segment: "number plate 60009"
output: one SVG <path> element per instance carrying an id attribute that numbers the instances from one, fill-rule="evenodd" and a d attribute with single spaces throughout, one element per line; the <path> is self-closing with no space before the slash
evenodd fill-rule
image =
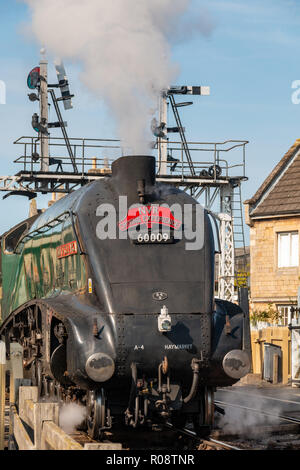
<path id="1" fill-rule="evenodd" d="M 173 243 L 174 238 L 173 237 L 170 233 L 166 232 L 148 233 L 149 232 L 145 233 L 141 233 L 132 241 L 136 244 L 150 244 Z"/>

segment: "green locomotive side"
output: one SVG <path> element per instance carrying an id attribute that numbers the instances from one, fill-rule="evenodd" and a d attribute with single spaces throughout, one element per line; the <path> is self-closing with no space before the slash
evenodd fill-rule
<path id="1" fill-rule="evenodd" d="M 34 219 L 29 219 L 21 223 L 3 235 L 1 244 L 2 280 L 2 322 L 16 309 L 30 300 L 53 297 L 65 293 L 78 292 L 86 288 L 86 269 L 80 251 L 75 231 L 73 216 L 69 211 L 57 215 L 58 211 L 53 209 L 61 204 L 56 204 L 48 210 L 50 217 L 45 218 L 44 214 Z M 72 245 L 72 250 L 61 250 Z"/>

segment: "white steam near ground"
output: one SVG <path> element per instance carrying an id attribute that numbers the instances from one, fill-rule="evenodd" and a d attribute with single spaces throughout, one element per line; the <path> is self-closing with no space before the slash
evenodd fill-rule
<path id="1" fill-rule="evenodd" d="M 52 403 L 54 402 L 59 404 L 59 424 L 63 431 L 69 434 L 75 432 L 78 427 L 82 424 L 87 417 L 87 408 L 83 405 L 79 403 L 75 402 L 71 402 L 65 403 L 60 400 L 56 397 L 51 396 L 47 397 L 43 396 L 41 400 L 44 403 Z"/>
<path id="2" fill-rule="evenodd" d="M 153 137 L 150 131 L 150 123 L 153 113 L 157 109 L 159 92 L 175 82 L 180 68 L 171 60 L 171 47 L 174 43 L 186 40 L 198 34 L 208 35 L 212 28 L 212 23 L 207 14 L 198 4 L 190 15 L 191 0 L 72 0 L 24 0 L 32 10 L 30 30 L 33 35 L 53 56 L 79 63 L 82 68 L 81 79 L 91 92 L 103 99 L 114 118 L 123 148 L 128 148 L 134 153 L 149 153 L 149 145 Z"/>
<path id="3" fill-rule="evenodd" d="M 65 432 L 69 434 L 75 431 L 77 427 L 81 424 L 86 417 L 86 408 L 82 405 L 75 403 L 68 403 L 61 406 L 59 416 L 59 422 L 60 426 Z"/>
<path id="4" fill-rule="evenodd" d="M 237 407 L 231 406 L 224 406 L 225 412 L 224 416 L 219 415 L 218 422 L 217 421 L 218 427 L 222 432 L 222 434 L 237 435 L 242 437 L 259 438 L 266 437 L 271 431 L 272 426 L 277 426 L 281 420 L 276 416 L 283 414 L 282 406 L 274 405 L 274 401 L 268 399 L 264 397 L 264 393 L 256 390 L 255 394 L 251 395 L 246 393 L 241 392 L 233 394 L 229 393 L 230 401 L 225 399 L 227 394 L 225 394 L 224 402 L 234 403 Z M 243 409 L 242 407 L 246 407 L 254 409 L 259 411 L 254 411 Z M 235 400 L 232 400 L 232 395 L 234 396 Z M 220 407 L 223 408 L 223 407 L 220 403 Z M 238 408 L 239 404 L 241 408 Z"/>

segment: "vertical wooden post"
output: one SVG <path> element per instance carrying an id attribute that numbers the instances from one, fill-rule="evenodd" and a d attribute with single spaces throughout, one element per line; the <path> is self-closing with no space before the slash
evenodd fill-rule
<path id="1" fill-rule="evenodd" d="M 287 328 L 283 328 L 282 335 L 282 382 L 284 383 L 288 383 L 289 375 L 290 372 L 291 374 L 291 366 L 290 368 L 291 362 L 291 331 Z"/>
<path id="2" fill-rule="evenodd" d="M 5 387 L 6 367 L 6 353 L 5 342 L 4 342 L 0 340 L 0 450 L 4 450 L 4 446 L 5 418 Z"/>
<path id="3" fill-rule="evenodd" d="M 250 316 L 249 311 L 249 307 L 248 288 L 244 287 L 239 287 L 238 292 L 238 301 L 240 306 L 243 311 L 244 315 L 243 324 L 243 349 L 247 351 L 251 360 L 251 367 L 250 372 L 253 372 L 252 359 L 251 337 Z"/>
<path id="4" fill-rule="evenodd" d="M 261 379 L 263 379 L 264 373 L 264 344 L 265 340 L 262 337 L 262 330 L 260 330 L 259 333 L 259 338 L 260 356 L 260 375 Z"/>
<path id="5" fill-rule="evenodd" d="M 278 354 L 274 354 L 273 359 L 273 384 L 277 384 L 279 376 L 278 377 L 279 369 L 279 356 Z"/>
<path id="6" fill-rule="evenodd" d="M 43 428 L 43 422 L 48 421 L 54 422 L 57 426 L 59 422 L 59 403 L 35 403 L 34 410 L 34 439 L 35 449 L 40 450 L 44 450 L 48 447 L 46 447 L 42 432 Z"/>
<path id="7" fill-rule="evenodd" d="M 10 343 L 10 404 L 14 404 L 16 402 L 15 389 L 15 379 L 23 379 L 23 349 L 21 345 L 16 342 Z"/>
<path id="8" fill-rule="evenodd" d="M 9 363 L 10 385 L 9 389 L 10 393 L 9 400 L 10 406 L 10 410 L 12 409 L 12 405 L 14 405 L 16 400 L 15 393 L 15 378 L 23 378 L 23 366 L 22 362 L 23 358 L 23 348 L 19 343 L 13 342 L 10 345 L 10 359 Z M 9 446 L 13 445 L 12 441 L 13 439 L 13 422 L 14 422 L 12 413 L 10 415 L 9 428 Z"/>
<path id="9" fill-rule="evenodd" d="M 32 403 L 37 403 L 38 399 L 38 387 L 30 386 L 20 386 L 19 389 L 19 415 L 21 419 L 25 422 L 26 422 L 26 418 L 25 403 L 26 400 L 31 400 L 34 402 Z"/>

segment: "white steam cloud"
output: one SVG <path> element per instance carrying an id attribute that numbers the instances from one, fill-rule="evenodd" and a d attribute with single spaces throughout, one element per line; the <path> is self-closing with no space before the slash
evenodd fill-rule
<path id="1" fill-rule="evenodd" d="M 75 431 L 77 426 L 81 424 L 86 417 L 86 408 L 83 406 L 76 403 L 69 403 L 63 405 L 60 410 L 59 419 L 59 423 L 61 428 L 67 433 L 71 433 Z"/>
<path id="2" fill-rule="evenodd" d="M 218 427 L 222 432 L 222 434 L 231 434 L 238 435 L 242 437 L 257 438 L 264 439 L 272 430 L 272 426 L 278 426 L 280 422 L 279 416 L 284 413 L 282 405 L 277 403 L 274 406 L 274 401 L 266 395 L 264 389 L 260 390 L 256 388 L 255 391 L 242 390 L 242 387 L 235 387 L 231 389 L 220 390 L 221 396 L 229 397 L 225 402 L 233 404 L 233 406 L 225 406 L 225 416 L 219 416 Z M 241 391 L 233 390 L 236 388 L 240 388 Z M 220 408 L 224 407 L 220 403 Z"/>
<path id="3" fill-rule="evenodd" d="M 221 429 L 223 434 L 231 434 L 243 437 L 255 438 L 262 437 L 262 429 L 266 438 L 268 433 L 266 427 L 269 426 L 269 434 L 272 430 L 271 427 L 279 424 L 279 420 L 276 416 L 280 414 L 280 407 L 273 408 L 266 410 L 266 407 L 256 402 L 256 408 L 258 412 L 253 412 L 238 408 L 229 407 L 225 407 L 226 412 L 225 416 L 219 417 L 218 426 Z M 259 411 L 264 412 L 268 411 L 270 415 L 261 414 L 260 415 Z M 275 415 L 271 416 L 271 413 Z"/>
<path id="4" fill-rule="evenodd" d="M 191 37 L 199 33 L 206 35 L 210 32 L 212 26 L 206 14 L 197 7 L 199 14 L 191 18 L 188 8 L 192 0 L 23 0 L 31 6 L 32 14 L 31 30 L 36 39 L 55 56 L 81 63 L 83 70 L 81 77 L 85 85 L 105 101 L 116 121 L 118 133 L 124 147 L 130 148 L 134 153 L 149 152 L 148 144 L 152 139 L 150 129 L 151 111 L 157 107 L 157 100 L 160 90 L 165 89 L 177 79 L 178 67 L 171 61 L 171 44 Z"/>

